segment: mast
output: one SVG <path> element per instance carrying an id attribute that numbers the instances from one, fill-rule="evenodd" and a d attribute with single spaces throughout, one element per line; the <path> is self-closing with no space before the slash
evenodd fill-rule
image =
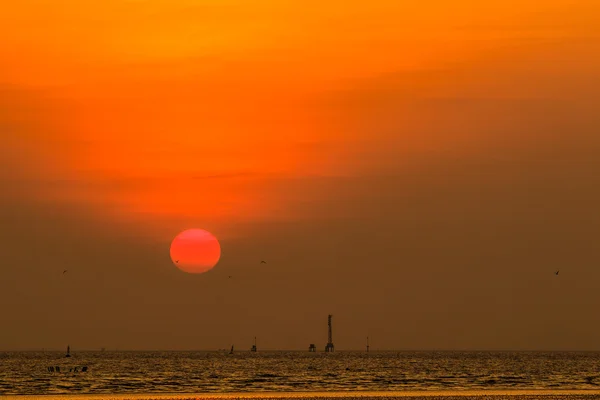
<path id="1" fill-rule="evenodd" d="M 332 338 L 332 315 L 328 315 L 328 342 L 325 349 L 326 352 L 333 352 L 334 350 L 334 346 Z"/>

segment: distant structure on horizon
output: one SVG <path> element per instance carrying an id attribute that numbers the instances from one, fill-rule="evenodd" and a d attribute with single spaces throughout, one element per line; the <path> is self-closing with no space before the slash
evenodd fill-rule
<path id="1" fill-rule="evenodd" d="M 68 345 L 67 348 L 67 352 L 65 356 L 66 357 L 71 357 L 70 350 L 70 345 Z"/>
<path id="2" fill-rule="evenodd" d="M 315 344 L 310 344 L 309 348 L 309 352 L 316 352 L 316 348 Z"/>
<path id="3" fill-rule="evenodd" d="M 332 315 L 328 315 L 328 342 L 325 348 L 325 352 L 333 352 L 334 350 L 334 346 L 332 338 Z"/>
<path id="4" fill-rule="evenodd" d="M 255 338 L 254 336 L 254 343 L 252 347 L 251 348 L 251 352 L 257 352 L 256 336 Z"/>
<path id="5" fill-rule="evenodd" d="M 369 343 L 369 338 L 367 335 L 366 346 L 366 352 L 369 352 L 369 346 L 370 348 Z"/>

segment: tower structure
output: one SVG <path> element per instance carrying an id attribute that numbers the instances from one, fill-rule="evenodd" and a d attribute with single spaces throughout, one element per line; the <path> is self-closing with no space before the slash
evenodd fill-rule
<path id="1" fill-rule="evenodd" d="M 367 335 L 366 346 L 366 352 L 369 352 L 369 347 L 370 349 L 369 342 L 369 338 Z"/>
<path id="2" fill-rule="evenodd" d="M 256 337 L 254 337 L 254 343 L 252 347 L 251 348 L 251 352 L 257 352 L 257 346 Z"/>
<path id="3" fill-rule="evenodd" d="M 332 315 L 328 315 L 328 342 L 325 348 L 325 352 L 333 352 L 334 350 L 334 346 L 332 338 Z"/>

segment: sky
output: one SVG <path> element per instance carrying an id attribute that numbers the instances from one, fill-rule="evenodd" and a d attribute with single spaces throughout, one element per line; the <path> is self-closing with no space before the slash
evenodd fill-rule
<path id="1" fill-rule="evenodd" d="M 443 0 L 412 1 L 294 0 L 22 0 L 4 3 L 0 18 L 0 255 L 0 350 L 64 349 L 196 350 L 249 348 L 256 335 L 260 349 L 307 349 L 310 342 L 323 349 L 327 340 L 327 314 L 333 314 L 335 349 L 363 349 L 368 335 L 372 349 L 425 350 L 599 350 L 600 213 L 600 3 L 595 0 Z M 168 256 L 171 239 L 187 228 L 207 229 L 219 239 L 223 256 L 215 268 L 204 274 L 186 274 L 175 267 Z"/>

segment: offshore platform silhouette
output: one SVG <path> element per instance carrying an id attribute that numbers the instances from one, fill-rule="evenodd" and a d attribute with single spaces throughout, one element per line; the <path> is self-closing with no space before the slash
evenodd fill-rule
<path id="1" fill-rule="evenodd" d="M 333 352 L 334 350 L 334 346 L 332 338 L 332 315 L 328 315 L 328 341 L 325 348 L 325 352 Z"/>

